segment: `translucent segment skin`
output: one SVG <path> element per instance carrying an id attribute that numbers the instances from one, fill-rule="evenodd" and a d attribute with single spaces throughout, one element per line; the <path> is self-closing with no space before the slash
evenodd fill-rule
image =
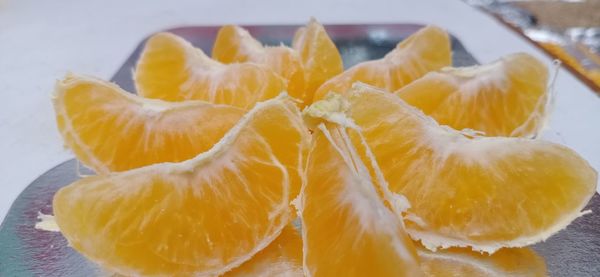
<path id="1" fill-rule="evenodd" d="M 302 239 L 299 232 L 291 223 L 284 228 L 278 238 L 274 241 L 266 248 L 259 252 L 248 261 L 240 266 L 221 276 L 228 277 L 248 277 L 252 276 L 273 277 L 285 276 L 286 277 L 303 277 L 302 258 Z"/>
<path id="2" fill-rule="evenodd" d="M 275 99 L 260 104 L 252 110 L 212 149 L 190 160 L 179 163 L 164 163 L 108 175 L 87 177 L 59 190 L 54 197 L 53 206 L 57 224 L 71 246 L 89 259 L 114 272 L 127 276 L 213 276 L 226 272 L 248 260 L 274 240 L 291 220 L 290 198 L 303 182 L 302 169 L 303 156 L 308 146 L 307 133 L 295 104 L 287 100 Z"/>
<path id="3" fill-rule="evenodd" d="M 501 247 L 517 247 L 529 245 L 543 240 L 563 228 L 580 215 L 582 210 L 596 191 L 597 173 L 589 164 L 576 153 L 566 147 L 546 141 L 517 138 L 495 137 L 469 137 L 455 130 L 440 125 L 393 94 L 358 83 L 346 96 L 349 102 L 348 114 L 361 129 L 378 162 L 391 190 L 407 197 L 413 207 L 408 211 L 421 219 L 417 222 L 407 221 L 408 232 L 413 238 L 421 240 L 427 247 L 471 246 L 476 250 L 493 252 Z"/>
<path id="4" fill-rule="evenodd" d="M 131 94 L 108 82 L 85 76 L 69 75 L 57 83 L 53 99 L 58 128 L 66 144 L 81 162 L 101 174 L 132 169 L 156 163 L 185 161 L 211 148 L 243 115 L 245 111 L 236 107 L 212 104 L 206 102 L 194 101 L 183 103 L 174 103 L 147 99 Z"/>
<path id="5" fill-rule="evenodd" d="M 422 276 L 413 244 L 406 234 L 401 220 L 384 203 L 379 195 L 367 168 L 361 159 L 361 150 L 356 150 L 349 142 L 348 136 L 341 127 L 321 125 L 314 133 L 313 144 L 309 154 L 307 169 L 307 182 L 301 193 L 299 208 L 301 215 L 304 251 L 304 268 L 306 276 Z"/>
<path id="6" fill-rule="evenodd" d="M 395 91 L 401 88 L 431 71 L 437 70 L 443 67 L 451 65 L 451 49 L 449 35 L 443 30 L 434 26 L 427 26 L 400 42 L 395 49 L 390 52 L 384 57 L 378 60 L 367 61 L 359 64 L 330 79 L 317 89 L 315 93 L 314 101 L 324 99 L 329 92 L 334 92 L 343 93 L 352 87 L 355 82 L 361 82 L 390 91 Z"/>
<path id="7" fill-rule="evenodd" d="M 138 61 L 134 75 L 137 92 L 144 97 L 170 101 L 201 100 L 213 103 L 230 105 L 250 110 L 256 103 L 276 96 L 287 89 L 287 82 L 281 77 L 266 66 L 252 63 L 238 63 L 226 65 L 211 59 L 184 39 L 169 33 L 159 33 L 149 38 Z"/>
<path id="8" fill-rule="evenodd" d="M 311 18 L 307 25 L 298 29 L 294 36 L 292 46 L 300 55 L 304 69 L 305 89 L 304 103 L 312 103 L 314 94 L 319 87 L 328 80 L 337 75 L 343 72 L 343 62 L 340 54 L 337 48 L 327 33 L 324 27 L 315 19 Z"/>
<path id="9" fill-rule="evenodd" d="M 418 108 L 436 120 L 439 124 L 446 125 L 458 130 L 469 129 L 480 131 L 489 136 L 506 136 L 535 137 L 542 129 L 547 111 L 548 93 L 547 89 L 548 77 L 548 70 L 544 64 L 532 56 L 524 53 L 516 53 L 489 64 L 478 66 L 459 68 L 444 68 L 439 71 L 429 73 L 395 92 L 401 98 L 409 104 Z"/>
<path id="10" fill-rule="evenodd" d="M 452 248 L 433 252 L 421 247 L 417 247 L 417 252 L 421 262 L 421 266 L 426 276 L 433 277 L 462 276 L 478 276 L 501 277 L 507 276 L 522 277 L 546 277 L 548 275 L 544 259 L 528 248 L 504 248 L 491 255 L 475 252 L 468 249 Z"/>
<path id="11" fill-rule="evenodd" d="M 305 90 L 304 69 L 299 55 L 297 51 L 285 46 L 263 46 L 261 43 L 251 36 L 249 32 L 243 28 L 233 25 L 225 25 L 219 29 L 212 51 L 212 58 L 225 64 L 250 62 L 267 66 L 287 81 L 287 92 L 291 96 L 301 100 L 305 98 Z"/>

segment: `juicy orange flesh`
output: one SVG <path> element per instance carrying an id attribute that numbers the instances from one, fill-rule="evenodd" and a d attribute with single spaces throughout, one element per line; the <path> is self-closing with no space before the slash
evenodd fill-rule
<path id="1" fill-rule="evenodd" d="M 545 112 L 546 90 L 548 75 L 546 67 L 534 57 L 521 53 L 508 56 L 494 63 L 479 67 L 467 68 L 450 68 L 428 74 L 397 91 L 396 94 L 408 103 L 420 109 L 426 114 L 432 117 L 440 124 L 449 126 L 459 130 L 466 128 L 485 132 L 489 136 L 528 136 L 537 134 L 542 125 L 543 113 Z"/>
<path id="2" fill-rule="evenodd" d="M 287 223 L 288 215 L 282 212 L 271 224 L 267 215 L 274 210 L 274 206 L 282 203 L 284 192 L 282 187 L 283 177 L 281 171 L 273 166 L 247 165 L 236 169 L 245 173 L 227 171 L 211 173 L 228 182 L 220 183 L 197 174 L 190 176 L 179 174 L 167 177 L 151 172 L 141 172 L 147 176 L 135 176 L 110 180 L 86 179 L 56 193 L 54 209 L 61 231 L 73 247 L 93 260 L 98 261 L 117 271 L 135 270 L 143 274 L 163 274 L 173 272 L 191 272 L 202 269 L 217 270 L 249 252 L 267 236 L 271 236 L 277 231 L 275 226 Z M 257 188 L 252 194 L 246 193 L 240 180 L 249 183 L 269 183 L 277 186 Z M 265 172 L 269 177 L 261 176 L 253 172 Z M 246 201 L 238 201 L 244 198 L 250 199 Z"/>
<path id="3" fill-rule="evenodd" d="M 364 62 L 357 65 L 332 78 L 319 87 L 315 94 L 314 101 L 322 99 L 330 92 L 336 92 L 343 93 L 349 89 L 356 82 L 361 82 L 391 91 L 399 89 L 422 76 L 428 72 L 436 70 L 451 64 L 451 54 L 450 41 L 446 32 L 436 27 L 429 26 L 420 30 L 398 44 L 395 49 L 390 52 L 382 59 Z"/>
<path id="4" fill-rule="evenodd" d="M 215 39 L 211 55 L 216 60 L 226 64 L 240 62 L 244 62 L 251 58 L 264 55 L 264 49 L 262 44 L 251 36 L 246 30 L 238 26 L 232 25 L 225 25 L 220 28 Z"/>
<path id="5" fill-rule="evenodd" d="M 307 26 L 299 28 L 294 37 L 292 47 L 299 52 L 304 69 L 305 89 L 304 103 L 312 103 L 314 93 L 321 85 L 334 76 L 340 74 L 343 70 L 343 64 L 341 56 L 337 48 L 322 25 L 312 18 Z"/>
<path id="6" fill-rule="evenodd" d="M 406 196 L 412 205 L 411 211 L 421 218 L 427 225 L 420 227 L 409 222 L 409 229 L 421 231 L 427 230 L 444 237 L 480 243 L 508 241 L 522 237 L 535 236 L 577 215 L 595 192 L 597 174 L 582 158 L 567 148 L 548 142 L 511 138 L 485 138 L 469 139 L 453 130 L 443 128 L 392 94 L 365 86 L 358 86 L 350 94 L 351 109 L 348 113 L 362 129 L 368 143 L 374 153 L 391 190 Z"/>
<path id="7" fill-rule="evenodd" d="M 160 33 L 149 38 L 138 61 L 134 75 L 137 92 L 144 97 L 161 99 L 171 101 L 177 101 L 184 97 L 183 93 L 180 88 L 190 77 L 191 73 L 186 70 L 188 61 L 195 51 L 180 38 L 170 34 L 164 33 Z M 200 52 L 199 57 L 208 64 L 210 62 Z"/>
<path id="8" fill-rule="evenodd" d="M 298 188 L 301 182 L 297 164 L 300 160 L 305 138 L 299 136 L 305 132 L 299 115 L 293 104 L 274 100 L 253 113 L 241 128 L 215 150 L 180 164 L 161 164 L 111 175 L 87 177 L 59 190 L 55 195 L 53 205 L 57 223 L 72 247 L 90 259 L 116 272 L 127 275 L 180 274 L 217 274 L 250 258 L 252 254 L 267 246 L 291 219 L 289 205 L 291 188 Z"/>
<path id="9" fill-rule="evenodd" d="M 534 276 L 544 277 L 548 275 L 543 258 L 538 255 L 532 250 L 528 248 L 508 248 L 502 249 L 491 255 L 483 254 L 465 249 L 448 249 L 432 252 L 426 249 L 419 247 L 417 249 L 421 262 L 421 267 L 427 276 L 437 277 L 452 276 Z"/>
<path id="10" fill-rule="evenodd" d="M 286 46 L 264 47 L 260 42 L 255 39 L 244 29 L 238 26 L 231 25 L 227 25 L 220 28 L 213 46 L 212 55 L 214 59 L 227 64 L 249 62 L 266 65 L 276 73 L 288 81 L 287 90 L 291 96 L 300 99 L 304 99 L 304 73 L 302 64 L 299 54 L 294 50 Z"/>
<path id="11" fill-rule="evenodd" d="M 136 96 L 128 95 L 117 87 L 102 81 L 71 76 L 61 82 L 62 90 L 56 97 L 55 104 L 58 127 L 67 144 L 74 152 L 80 161 L 101 173 L 112 171 L 122 171 L 156 163 L 181 161 L 189 159 L 211 148 L 242 116 L 245 111 L 233 107 L 213 105 L 199 102 L 187 105 L 173 105 L 169 103 L 146 103 Z M 160 105 L 163 107 L 153 108 L 145 107 L 144 105 Z"/>
<path id="12" fill-rule="evenodd" d="M 199 49 L 194 48 L 191 44 L 179 37 L 166 33 L 160 33 L 151 37 L 146 44 L 137 65 L 135 75 L 136 86 L 139 94 L 145 97 L 170 101 L 201 100 L 219 104 L 226 104 L 248 109 L 258 102 L 272 98 L 285 91 L 287 86 L 286 81 L 265 66 L 249 63 L 225 65 L 210 59 Z"/>
<path id="13" fill-rule="evenodd" d="M 321 129 L 315 133 L 307 167 L 307 184 L 302 191 L 301 213 L 304 244 L 304 255 L 306 270 L 313 276 L 413 276 L 419 272 L 416 255 L 412 243 L 405 234 L 402 223 L 384 204 L 380 199 L 373 184 L 369 181 L 370 176 L 358 175 L 356 167 L 365 167 L 360 160 L 344 161 L 341 151 L 348 157 L 353 155 L 336 132 L 345 132 L 338 130 L 332 130 L 333 142 L 326 138 Z M 336 150 L 332 143 L 336 143 L 340 150 Z"/>
<path id="14" fill-rule="evenodd" d="M 308 144 L 309 132 L 298 113 L 297 109 L 290 101 L 286 101 L 286 105 L 280 108 L 277 113 L 273 112 L 268 113 L 266 112 L 254 114 L 257 123 L 253 127 L 254 132 L 263 134 L 262 139 L 254 142 L 255 144 L 268 145 L 268 150 L 277 154 L 277 158 L 281 164 L 287 169 L 288 174 L 287 178 L 291 179 L 290 186 L 290 201 L 298 196 L 304 175 L 303 169 L 309 145 Z"/>
<path id="15" fill-rule="evenodd" d="M 300 233 L 291 225 L 287 225 L 282 231 L 278 238 L 272 242 L 269 246 L 258 253 L 245 263 L 222 276 L 228 277 L 241 276 L 260 276 L 267 277 L 286 276 L 291 277 L 296 276 L 300 277 L 303 276 L 302 261 L 302 239 Z"/>

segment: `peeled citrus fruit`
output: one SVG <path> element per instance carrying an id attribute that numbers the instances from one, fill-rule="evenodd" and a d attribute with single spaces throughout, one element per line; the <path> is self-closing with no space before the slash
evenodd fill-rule
<path id="1" fill-rule="evenodd" d="M 269 245 L 292 219 L 290 201 L 303 180 L 302 163 L 308 135 L 294 102 L 277 98 L 257 105 L 210 150 L 184 162 L 156 164 L 120 173 L 84 178 L 59 190 L 54 197 L 53 206 L 57 224 L 71 246 L 91 260 L 115 272 L 128 276 L 152 275 L 183 276 L 219 275 L 238 266 Z"/>
<path id="2" fill-rule="evenodd" d="M 315 92 L 322 84 L 334 76 L 340 74 L 343 70 L 343 63 L 340 53 L 322 25 L 312 17 L 308 24 L 304 27 L 299 28 L 294 37 L 292 45 L 294 49 L 296 49 L 300 55 L 304 69 L 305 87 L 306 93 L 304 99 L 304 103 L 311 103 Z"/>
<path id="3" fill-rule="evenodd" d="M 541 129 L 546 114 L 548 72 L 546 66 L 532 56 L 524 53 L 519 53 L 504 57 L 497 61 L 486 65 L 457 68 L 444 68 L 436 72 L 431 72 L 402 88 L 395 93 L 405 101 L 420 109 L 426 114 L 434 118 L 438 123 L 452 127 L 459 130 L 466 129 L 471 129 L 484 132 L 487 136 L 535 136 Z"/>
<path id="4" fill-rule="evenodd" d="M 315 131 L 312 146 L 310 150 L 306 169 L 307 181 L 303 186 L 297 206 L 301 216 L 304 256 L 304 270 L 307 276 L 413 276 L 421 274 L 413 244 L 404 231 L 404 227 L 398 216 L 388 208 L 380 196 L 376 186 L 382 186 L 381 181 L 369 167 L 375 165 L 370 161 L 364 161 L 360 158 L 368 157 L 362 144 L 358 150 L 351 144 L 344 126 L 331 124 L 328 129 L 322 123 Z"/>
<path id="5" fill-rule="evenodd" d="M 412 220 L 407 221 L 407 229 L 412 238 L 419 240 L 429 248 L 456 246 L 471 246 L 474 250 L 492 252 L 502 247 L 521 247 L 541 241 L 565 227 L 579 215 L 596 190 L 597 174 L 586 161 L 573 151 L 563 146 L 545 141 L 519 138 L 497 137 L 473 137 L 440 125 L 395 95 L 364 84 L 358 84 L 343 97 L 334 94 L 323 102 L 349 101 L 348 105 L 315 103 L 321 109 L 347 107 L 346 113 L 361 129 L 379 164 L 391 191 L 405 195 L 411 204 Z"/>
<path id="6" fill-rule="evenodd" d="M 536 277 L 547 276 L 547 270 L 543 259 L 532 250 L 528 248 L 508 248 L 502 249 L 491 255 L 476 252 L 462 248 L 455 248 L 440 250 L 433 252 L 422 247 L 416 248 L 419 259 L 420 267 L 426 276 L 436 277 L 459 276 L 478 276 L 501 277 L 507 276 Z M 297 230 L 289 224 L 283 230 L 280 236 L 267 247 L 239 267 L 223 275 L 228 277 L 239 276 L 263 276 L 267 277 L 284 276 L 303 276 L 302 265 L 302 240 Z"/>
<path id="7" fill-rule="evenodd" d="M 223 275 L 225 277 L 258 276 L 265 277 L 277 277 L 281 276 L 292 277 L 303 277 L 302 258 L 302 239 L 300 233 L 291 225 L 287 225 L 282 231 L 278 238 L 272 242 L 269 246 L 259 252 L 248 261 L 240 266 Z"/>
<path id="8" fill-rule="evenodd" d="M 483 254 L 465 249 L 452 248 L 433 252 L 417 246 L 417 252 L 421 262 L 421 267 L 427 276 L 436 277 L 459 276 L 476 276 L 499 277 L 511 276 L 528 277 L 543 277 L 548 276 L 544 260 L 533 251 L 527 248 L 508 248 L 502 249 L 491 255 Z"/>
<path id="9" fill-rule="evenodd" d="M 287 90 L 290 95 L 299 99 L 304 99 L 304 74 L 302 62 L 299 55 L 295 50 L 285 46 L 264 46 L 250 35 L 248 31 L 238 26 L 230 25 L 226 25 L 220 28 L 214 43 L 212 51 L 212 58 L 225 64 L 249 62 L 266 65 L 282 77 L 287 80 Z"/>
<path id="10" fill-rule="evenodd" d="M 421 77 L 428 72 L 440 69 L 451 64 L 451 50 L 450 41 L 447 33 L 442 29 L 432 26 L 427 26 L 399 43 L 396 48 L 381 59 L 360 63 L 327 81 L 316 91 L 314 100 L 322 99 L 331 91 L 342 93 L 351 88 L 352 84 L 358 81 L 391 91 L 399 89 L 413 81 Z"/>
<path id="11" fill-rule="evenodd" d="M 218 104 L 226 104 L 242 108 L 249 109 L 257 102 L 272 98 L 285 91 L 287 86 L 286 81 L 266 66 L 250 63 L 223 64 L 211 59 L 203 53 L 201 49 L 196 48 L 182 38 L 169 33 L 159 33 L 149 38 L 138 61 L 134 75 L 137 91 L 141 96 L 172 101 L 195 100 L 202 100 Z"/>
<path id="12" fill-rule="evenodd" d="M 212 104 L 198 101 L 180 102 L 167 102 L 159 100 L 147 99 L 128 93 L 111 83 L 85 76 L 67 75 L 67 77 L 57 83 L 53 100 L 58 128 L 66 144 L 82 163 L 103 174 L 113 171 L 122 171 L 161 162 L 175 162 L 189 159 L 211 148 L 244 114 L 244 110 L 229 106 Z"/>

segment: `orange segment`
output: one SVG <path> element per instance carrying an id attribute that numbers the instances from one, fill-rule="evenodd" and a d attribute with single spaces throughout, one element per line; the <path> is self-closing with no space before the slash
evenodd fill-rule
<path id="1" fill-rule="evenodd" d="M 502 249 L 491 255 L 483 254 L 465 249 L 452 249 L 440 250 L 433 252 L 418 246 L 417 252 L 421 261 L 421 267 L 427 276 L 436 277 L 459 276 L 477 276 L 500 277 L 508 276 L 539 277 L 543 277 L 548 276 L 544 260 L 533 251 L 527 248 L 522 248 Z"/>
<path id="2" fill-rule="evenodd" d="M 265 277 L 276 277 L 280 276 L 293 277 L 303 277 L 302 258 L 302 239 L 299 232 L 291 225 L 287 225 L 282 231 L 280 236 L 267 247 L 258 253 L 247 262 L 227 273 L 222 276 L 227 277 L 258 276 Z"/>
<path id="3" fill-rule="evenodd" d="M 212 57 L 216 60 L 226 64 L 249 62 L 265 65 L 288 81 L 287 90 L 291 96 L 300 99 L 304 99 L 304 73 L 302 63 L 298 54 L 295 50 L 285 46 L 278 46 L 272 47 L 264 46 L 249 34 L 248 31 L 238 26 L 230 25 L 226 25 L 221 27 L 216 37 L 212 52 Z"/>
<path id="4" fill-rule="evenodd" d="M 404 231 L 404 226 L 395 213 L 388 209 L 379 196 L 376 186 L 384 186 L 361 158 L 368 157 L 362 144 L 357 146 L 362 148 L 356 149 L 350 142 L 346 131 L 342 126 L 330 124 L 328 129 L 322 123 L 315 131 L 313 142 L 308 158 L 307 171 L 307 181 L 302 190 L 298 206 L 301 216 L 304 254 L 304 269 L 307 276 L 418 276 L 420 271 L 413 244 Z M 372 161 L 364 161 L 370 164 L 377 165 Z"/>
<path id="5" fill-rule="evenodd" d="M 502 247 L 520 247 L 542 241 L 563 228 L 580 215 L 583 208 L 596 191 L 597 172 L 575 152 L 563 146 L 546 141 L 503 137 L 470 137 L 458 131 L 440 125 L 393 94 L 362 84 L 357 84 L 344 98 L 334 95 L 324 102 L 349 101 L 345 104 L 313 104 L 323 108 L 347 107 L 347 113 L 361 129 L 378 162 L 391 190 L 407 197 L 413 207 L 409 210 L 413 219 L 407 222 L 408 233 L 429 248 L 456 246 L 470 246 L 474 249 L 491 253 Z"/>
<path id="6" fill-rule="evenodd" d="M 195 101 L 180 103 L 167 102 L 142 98 L 124 91 L 115 85 L 95 78 L 73 75 L 69 75 L 57 83 L 53 100 L 58 128 L 66 144 L 82 163 L 103 174 L 113 171 L 122 171 L 156 163 L 181 161 L 189 159 L 211 148 L 243 115 L 244 111 L 238 108 Z"/>
<path id="7" fill-rule="evenodd" d="M 535 136 L 542 127 L 546 112 L 548 71 L 544 64 L 532 56 L 524 53 L 518 53 L 503 58 L 487 65 L 458 68 L 444 68 L 437 72 L 431 72 L 397 91 L 396 94 L 408 103 L 418 108 L 441 124 L 450 126 L 458 130 L 471 129 L 484 132 L 489 136 Z"/>
<path id="8" fill-rule="evenodd" d="M 59 190 L 54 197 L 53 205 L 57 224 L 71 246 L 91 260 L 115 272 L 128 276 L 152 275 L 175 276 L 194 276 L 218 275 L 237 267 L 270 244 L 291 220 L 290 199 L 303 181 L 302 163 L 308 135 L 294 102 L 277 98 L 257 105 L 210 150 L 182 163 L 164 163 L 108 175 L 87 177 Z"/>
<path id="9" fill-rule="evenodd" d="M 306 93 L 304 99 L 305 103 L 311 103 L 315 92 L 324 82 L 343 71 L 343 62 L 338 50 L 322 25 L 312 17 L 308 24 L 304 27 L 299 28 L 294 37 L 292 45 L 299 53 L 304 67 L 306 85 L 305 86 Z"/>
<path id="10" fill-rule="evenodd" d="M 140 95 L 149 98 L 163 99 L 169 101 L 202 100 L 218 104 L 226 104 L 248 109 L 258 102 L 275 97 L 287 88 L 286 81 L 265 66 L 249 63 L 225 65 L 209 58 L 201 50 L 194 47 L 188 42 L 181 38 L 169 33 L 160 33 L 149 38 L 138 61 L 134 75 L 137 90 Z"/>
<path id="11" fill-rule="evenodd" d="M 413 81 L 421 77 L 429 71 L 437 70 L 443 67 L 451 65 L 451 50 L 450 41 L 447 33 L 441 29 L 433 26 L 429 26 L 420 30 L 398 44 L 395 49 L 390 52 L 382 59 L 369 61 L 358 64 L 329 80 L 319 87 L 315 94 L 315 101 L 323 98 L 331 91 L 342 93 L 351 88 L 352 84 L 358 81 L 391 91 L 399 89 Z"/>

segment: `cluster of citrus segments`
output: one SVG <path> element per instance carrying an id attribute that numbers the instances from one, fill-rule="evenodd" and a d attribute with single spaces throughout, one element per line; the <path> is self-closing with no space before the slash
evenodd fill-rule
<path id="1" fill-rule="evenodd" d="M 449 34 L 437 27 L 426 27 L 407 38 L 382 59 L 361 63 L 343 72 L 341 56 L 323 27 L 314 19 L 296 32 L 291 46 L 264 46 L 240 26 L 225 26 L 218 32 L 211 58 L 175 34 L 158 33 L 147 40 L 134 74 L 138 95 L 128 93 L 113 84 L 94 78 L 70 74 L 58 83 L 53 97 L 57 124 L 66 144 L 82 163 L 97 172 L 57 191 L 53 203 L 57 224 L 72 248 L 109 271 L 128 276 L 545 276 L 545 261 L 526 247 L 546 239 L 586 212 L 582 210 L 596 191 L 597 173 L 577 153 L 563 146 L 534 138 L 542 128 L 548 112 L 547 67 L 528 54 L 514 54 L 483 66 L 452 68 Z"/>

